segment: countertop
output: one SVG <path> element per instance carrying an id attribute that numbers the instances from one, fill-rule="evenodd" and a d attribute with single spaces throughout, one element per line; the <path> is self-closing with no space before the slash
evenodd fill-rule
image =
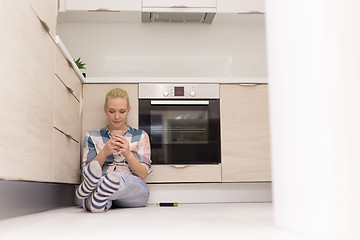
<path id="1" fill-rule="evenodd" d="M 84 83 L 170 83 L 168 82 L 175 83 L 230 83 L 253 84 L 267 84 L 267 78 L 225 78 L 227 77 L 221 78 L 211 78 L 207 77 L 201 78 L 198 77 L 194 78 L 188 77 L 184 78 L 168 77 L 164 77 L 140 78 L 132 77 L 124 78 L 120 77 L 116 78 L 103 78 L 97 77 L 99 78 L 86 78 Z"/>

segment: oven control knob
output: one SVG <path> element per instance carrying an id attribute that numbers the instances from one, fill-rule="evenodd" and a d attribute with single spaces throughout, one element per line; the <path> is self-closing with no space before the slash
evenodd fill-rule
<path id="1" fill-rule="evenodd" d="M 166 97 L 170 94 L 169 93 L 168 91 L 164 91 L 163 94 L 164 97 Z"/>
<path id="2" fill-rule="evenodd" d="M 193 97 L 197 94 L 196 93 L 195 91 L 191 91 L 190 94 L 191 97 Z"/>

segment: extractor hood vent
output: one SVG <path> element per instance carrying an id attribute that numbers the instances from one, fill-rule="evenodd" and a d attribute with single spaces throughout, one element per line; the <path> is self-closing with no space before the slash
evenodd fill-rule
<path id="1" fill-rule="evenodd" d="M 142 22 L 150 22 L 191 23 L 210 23 L 213 21 L 216 11 L 216 0 L 200 0 L 196 1 L 190 0 L 142 0 Z"/>
<path id="2" fill-rule="evenodd" d="M 143 12 L 142 15 L 142 22 L 158 22 L 179 23 L 211 23 L 215 15 L 215 13 L 211 13 L 191 12 Z"/>

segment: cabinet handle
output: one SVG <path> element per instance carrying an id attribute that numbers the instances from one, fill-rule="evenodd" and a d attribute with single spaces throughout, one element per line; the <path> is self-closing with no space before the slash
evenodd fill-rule
<path id="1" fill-rule="evenodd" d="M 89 12 L 120 12 L 120 10 L 114 9 L 100 8 L 98 9 L 91 9 L 87 11 Z"/>
<path id="2" fill-rule="evenodd" d="M 199 101 L 195 100 L 191 101 L 187 100 L 188 101 L 180 101 L 162 100 L 151 100 L 151 105 L 209 105 L 209 101 Z"/>
<path id="3" fill-rule="evenodd" d="M 169 8 L 190 8 L 188 6 L 184 5 L 174 5 Z"/>
<path id="4" fill-rule="evenodd" d="M 50 31 L 50 29 L 47 23 L 40 18 L 37 13 L 36 10 L 35 11 L 33 7 L 30 3 L 30 6 L 32 10 L 42 25 L 48 34 Z"/>
<path id="5" fill-rule="evenodd" d="M 246 12 L 239 12 L 236 14 L 264 14 L 264 12 L 258 11 L 250 11 Z"/>
<path id="6" fill-rule="evenodd" d="M 72 135 L 64 133 L 66 134 L 64 135 L 71 139 L 75 141 L 76 141 Z"/>
<path id="7" fill-rule="evenodd" d="M 46 22 L 45 22 L 38 17 L 39 20 L 42 25 L 46 31 L 47 32 L 49 33 L 50 31 L 50 29 Z"/>
<path id="8" fill-rule="evenodd" d="M 58 130 L 60 133 L 64 134 L 64 135 L 77 143 L 79 143 L 79 141 L 75 139 L 72 135 L 66 133 L 58 128 L 54 126 L 54 129 Z"/>
<path id="9" fill-rule="evenodd" d="M 66 86 L 67 89 L 72 95 L 74 91 L 73 90 L 71 87 Z"/>
<path id="10" fill-rule="evenodd" d="M 189 167 L 189 165 L 171 165 L 171 167 L 179 169 L 183 169 Z"/>
<path id="11" fill-rule="evenodd" d="M 258 85 L 259 84 L 253 83 L 241 83 L 238 85 L 246 87 L 254 87 Z"/>

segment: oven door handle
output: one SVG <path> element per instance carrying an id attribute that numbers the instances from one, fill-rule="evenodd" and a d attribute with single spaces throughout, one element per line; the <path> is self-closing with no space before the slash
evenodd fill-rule
<path id="1" fill-rule="evenodd" d="M 183 100 L 179 101 L 163 100 L 151 100 L 151 105 L 209 105 L 209 101 L 199 100 Z"/>

